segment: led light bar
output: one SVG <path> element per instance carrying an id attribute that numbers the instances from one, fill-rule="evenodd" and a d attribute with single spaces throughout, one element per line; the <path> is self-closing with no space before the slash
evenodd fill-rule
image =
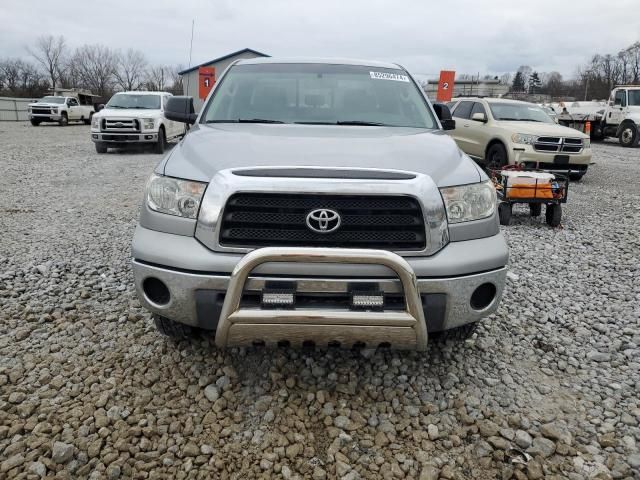
<path id="1" fill-rule="evenodd" d="M 351 299 L 351 306 L 354 308 L 373 308 L 380 309 L 384 307 L 384 294 L 381 292 L 369 292 L 363 291 L 361 292 L 353 292 Z"/>
<path id="2" fill-rule="evenodd" d="M 263 307 L 290 307 L 288 308 L 295 306 L 295 291 L 279 290 L 269 290 L 265 289 L 262 291 L 262 295 L 261 302 Z"/>

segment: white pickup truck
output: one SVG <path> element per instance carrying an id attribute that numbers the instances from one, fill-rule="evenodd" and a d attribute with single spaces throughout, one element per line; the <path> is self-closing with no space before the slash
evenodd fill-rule
<path id="1" fill-rule="evenodd" d="M 164 109 L 168 100 L 172 95 L 166 92 L 151 92 L 133 91 L 116 93 L 101 111 L 95 114 L 91 123 L 91 138 L 95 145 L 97 153 L 106 153 L 109 147 L 120 148 L 135 144 L 144 144 L 153 146 L 156 153 L 164 153 L 167 141 L 182 136 L 185 131 L 184 124 L 169 120 L 164 115 Z"/>
<path id="2" fill-rule="evenodd" d="M 96 108 L 90 104 L 81 104 L 77 97 L 63 96 L 46 96 L 36 102 L 28 105 L 28 116 L 30 121 L 33 126 L 37 126 L 44 122 L 56 122 L 61 126 L 65 126 L 71 121 L 79 121 L 89 125 Z"/>

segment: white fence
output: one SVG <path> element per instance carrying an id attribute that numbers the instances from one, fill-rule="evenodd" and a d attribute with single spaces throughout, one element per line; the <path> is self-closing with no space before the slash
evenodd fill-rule
<path id="1" fill-rule="evenodd" d="M 35 102 L 35 99 L 23 98 L 0 97 L 0 121 L 28 121 L 27 110 L 27 104 Z"/>

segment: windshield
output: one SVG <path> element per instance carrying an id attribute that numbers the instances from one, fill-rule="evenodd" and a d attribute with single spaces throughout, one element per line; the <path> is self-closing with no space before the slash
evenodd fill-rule
<path id="1" fill-rule="evenodd" d="M 628 90 L 628 105 L 633 106 L 640 106 L 640 90 Z"/>
<path id="2" fill-rule="evenodd" d="M 505 103 L 497 103 L 489 102 L 490 109 L 495 120 L 512 121 L 527 121 L 547 123 L 555 123 L 543 109 L 535 105 L 531 104 Z"/>
<path id="3" fill-rule="evenodd" d="M 435 129 L 437 124 L 423 97 L 413 82 L 402 70 L 374 67 L 347 65 L 309 64 L 256 64 L 235 66 L 226 74 L 206 108 L 203 118 L 204 123 L 229 122 L 287 123 L 345 125 L 375 125 Z"/>
<path id="4" fill-rule="evenodd" d="M 63 97 L 49 96 L 45 96 L 37 101 L 36 103 L 45 103 L 60 104 L 64 104 L 65 102 L 65 98 Z"/>
<path id="5" fill-rule="evenodd" d="M 106 108 L 118 108 L 141 109 L 160 109 L 160 95 L 129 94 L 120 93 L 114 95 L 109 101 L 106 106 Z"/>

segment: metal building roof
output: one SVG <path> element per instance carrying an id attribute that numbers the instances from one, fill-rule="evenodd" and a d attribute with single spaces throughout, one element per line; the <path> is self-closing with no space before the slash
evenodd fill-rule
<path id="1" fill-rule="evenodd" d="M 248 48 L 244 48 L 235 52 L 219 57 L 207 62 L 205 62 L 182 71 L 178 72 L 179 75 L 183 75 L 190 72 L 197 70 L 200 66 L 205 66 L 222 61 L 235 56 L 245 53 L 252 53 L 262 57 L 269 57 L 270 55 L 265 54 L 261 52 Z"/>

